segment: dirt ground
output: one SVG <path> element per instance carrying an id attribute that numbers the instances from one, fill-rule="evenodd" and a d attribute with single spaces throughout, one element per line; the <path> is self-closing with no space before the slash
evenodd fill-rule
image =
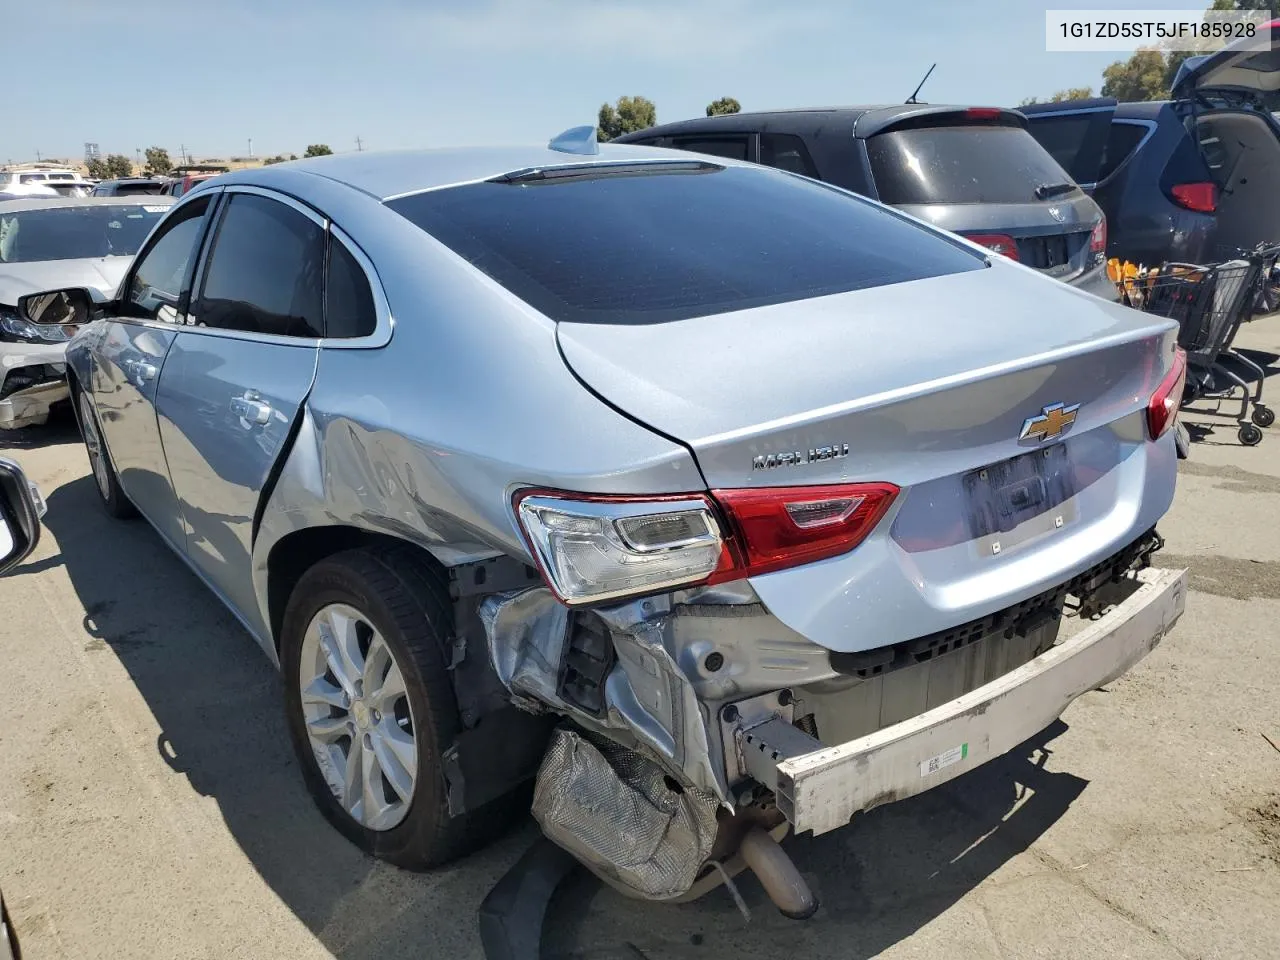
<path id="1" fill-rule="evenodd" d="M 1149 659 L 1107 691 L 1085 695 L 1051 728 L 1007 757 L 922 797 L 873 811 L 836 834 L 790 841 L 789 848 L 824 903 L 815 919 L 801 924 L 779 917 L 751 877 L 741 882 L 753 918 L 746 924 L 723 889 L 694 906 L 666 907 L 631 902 L 583 878 L 560 891 L 544 942 L 548 957 L 630 960 L 669 958 L 1071 958 L 1280 958 L 1280 427 L 1255 448 L 1239 447 L 1231 421 L 1190 415 L 1190 422 L 1220 424 L 1215 433 L 1196 428 L 1191 460 L 1183 462 L 1176 505 L 1160 529 L 1169 541 L 1159 563 L 1190 567 L 1192 590 L 1182 622 Z M 112 522 L 99 510 L 82 448 L 65 422 L 25 440 L 16 453 L 48 498 L 47 534 L 35 556 L 0 583 L 0 653 L 7 694 L 0 698 L 0 881 L 30 958 L 342 958 L 478 958 L 475 907 L 534 836 L 529 825 L 454 869 L 416 876 L 365 858 L 324 823 L 305 793 L 286 740 L 277 677 L 254 643 L 144 524 Z M 1242 340 L 1280 365 L 1280 318 L 1251 324 Z"/>

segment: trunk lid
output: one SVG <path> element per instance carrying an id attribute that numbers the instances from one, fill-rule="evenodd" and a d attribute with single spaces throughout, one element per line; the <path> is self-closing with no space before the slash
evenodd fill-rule
<path id="1" fill-rule="evenodd" d="M 1071 281 L 1097 265 L 1095 254 L 1090 248 L 1090 236 L 1103 215 L 1096 203 L 1081 191 L 1073 189 L 1070 194 L 1052 200 L 1023 203 L 900 205 L 899 209 L 939 228 L 971 238 L 1007 237 L 1015 242 L 1018 262 L 1057 280 Z"/>
<path id="2" fill-rule="evenodd" d="M 1173 324 L 1048 281 L 1024 267 L 994 261 L 991 268 L 786 304 L 656 325 L 558 324 L 564 360 L 587 386 L 626 414 L 690 446 L 711 489 L 887 481 L 903 488 L 890 513 L 868 540 L 848 555 L 751 579 L 772 613 L 810 639 L 834 650 L 867 649 L 936 632 L 1028 598 L 1099 561 L 1145 531 L 1169 507 L 1175 469 L 1171 444 L 1167 467 L 1151 471 L 1145 431 L 1145 404 L 1172 362 Z"/>
<path id="3" fill-rule="evenodd" d="M 1243 96 L 1259 108 L 1273 110 L 1280 101 L 1280 20 L 1270 22 L 1261 29 L 1270 37 L 1270 49 L 1258 50 L 1256 41 L 1238 41 L 1213 54 L 1189 58 L 1180 65 L 1171 88 L 1174 99 L 1187 99 L 1200 95 L 1238 95 Z"/>

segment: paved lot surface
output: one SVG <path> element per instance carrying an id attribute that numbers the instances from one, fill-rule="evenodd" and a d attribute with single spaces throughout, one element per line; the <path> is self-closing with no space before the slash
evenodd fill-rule
<path id="1" fill-rule="evenodd" d="M 1055 726 L 1014 754 L 929 795 L 873 812 L 836 834 L 791 842 L 791 851 L 824 901 L 818 917 L 802 925 L 781 919 L 749 877 L 742 885 L 754 917 L 746 926 L 724 890 L 695 905 L 674 908 L 632 903 L 585 880 L 565 888 L 555 908 L 546 945 L 550 956 L 621 960 L 741 957 L 888 958 L 1280 958 L 1280 748 L 1280 691 L 1280 426 L 1255 449 L 1240 448 L 1230 423 L 1213 434 L 1201 434 L 1184 469 L 1161 563 L 1190 567 L 1193 590 L 1181 625 L 1150 658 L 1108 691 L 1085 695 Z M 285 738 L 277 678 L 254 644 L 143 523 L 110 522 L 98 508 L 83 451 L 65 423 L 15 452 L 48 496 L 47 536 L 33 559 L 0 583 L 0 654 L 5 680 L 0 706 L 0 880 L 30 958 L 472 958 L 480 956 L 473 915 L 486 890 L 530 841 L 528 826 L 458 868 L 432 875 L 409 875 L 361 856 L 322 821 L 303 790 Z M 1245 341 L 1280 355 L 1280 318 L 1252 324 Z"/>

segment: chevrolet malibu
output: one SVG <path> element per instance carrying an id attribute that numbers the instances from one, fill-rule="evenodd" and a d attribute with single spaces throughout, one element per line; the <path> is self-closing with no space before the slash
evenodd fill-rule
<path id="1" fill-rule="evenodd" d="M 1174 423 L 1185 371 L 1173 323 L 1102 301 L 842 189 L 749 163 L 568 137 L 543 147 L 348 154 L 226 174 L 180 200 L 149 237 L 114 297 L 71 287 L 22 299 L 29 322 L 83 324 L 67 350 L 68 379 L 98 493 L 112 517 L 142 516 L 240 620 L 282 672 L 288 725 L 306 783 L 329 821 L 363 849 L 407 868 L 425 868 L 457 857 L 530 808 L 545 834 L 623 892 L 649 900 L 686 900 L 750 867 L 788 916 L 809 916 L 817 903 L 779 842 L 787 832 L 832 832 L 860 811 L 927 790 L 1010 750 L 1051 723 L 1074 699 L 1119 677 L 1150 651 L 1184 610 L 1185 572 L 1150 567 L 1175 484 Z"/>

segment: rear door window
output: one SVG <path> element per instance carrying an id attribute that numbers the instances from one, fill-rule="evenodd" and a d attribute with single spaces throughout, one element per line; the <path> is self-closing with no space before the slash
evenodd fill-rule
<path id="1" fill-rule="evenodd" d="M 876 189 L 882 202 L 894 205 L 985 203 L 1032 203 L 1044 198 L 1037 196 L 1037 188 L 1072 184 L 1072 178 L 1027 131 L 1017 126 L 938 126 L 892 131 L 868 138 L 867 147 Z M 1060 198 L 1074 191 L 1058 190 L 1052 196 Z"/>
<path id="2" fill-rule="evenodd" d="M 740 136 L 726 136 L 718 137 L 700 136 L 672 137 L 671 148 L 743 161 L 749 160 L 750 136 L 745 134 Z"/>
<path id="3" fill-rule="evenodd" d="M 280 336 L 321 337 L 323 328 L 323 268 L 325 245 L 324 229 L 307 216 L 284 203 L 260 195 L 234 193 L 217 227 L 200 297 L 192 315 L 196 325 Z"/>
<path id="4" fill-rule="evenodd" d="M 760 137 L 760 162 L 765 165 L 814 178 L 818 178 L 818 172 L 802 139 L 795 135 L 764 133 Z"/>
<path id="5" fill-rule="evenodd" d="M 387 205 L 544 314 L 558 321 L 619 324 L 668 322 L 696 316 L 734 311 L 984 268 L 984 258 L 877 205 L 822 185 L 758 167 L 727 167 L 689 163 L 626 169 L 585 166 L 576 175 L 521 182 L 492 181 L 430 191 L 388 201 Z"/>
<path id="6" fill-rule="evenodd" d="M 1148 128 L 1143 124 L 1116 121 L 1112 122 L 1098 175 L 1098 182 L 1108 179 L 1129 157 L 1136 149 L 1148 132 Z"/>

